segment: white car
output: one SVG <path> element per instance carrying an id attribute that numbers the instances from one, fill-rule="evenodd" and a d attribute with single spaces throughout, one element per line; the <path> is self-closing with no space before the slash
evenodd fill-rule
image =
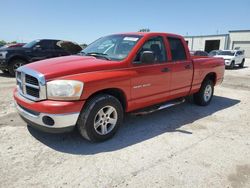
<path id="1" fill-rule="evenodd" d="M 234 68 L 235 65 L 239 65 L 239 67 L 243 68 L 244 66 L 245 59 L 244 50 L 222 50 L 224 51 L 220 51 L 215 57 L 222 57 L 225 61 L 225 66 L 227 67 Z"/>

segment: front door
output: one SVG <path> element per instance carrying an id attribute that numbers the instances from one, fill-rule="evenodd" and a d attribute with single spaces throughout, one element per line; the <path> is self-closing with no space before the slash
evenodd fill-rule
<path id="1" fill-rule="evenodd" d="M 147 41 L 146 41 L 138 53 L 133 64 L 133 71 L 135 71 L 134 75 L 131 79 L 131 97 L 136 105 L 148 106 L 166 98 L 169 94 L 170 87 L 171 71 L 170 73 L 171 68 L 171 64 L 167 64 L 167 59 L 165 46 L 162 37 L 158 36 L 151 38 Z M 150 63 L 144 64 L 140 63 L 140 57 L 143 51 L 152 51 L 155 57 L 155 61 Z"/>
<path id="2" fill-rule="evenodd" d="M 53 45 L 51 40 L 41 40 L 36 46 L 33 50 L 31 54 L 32 56 L 32 61 L 36 61 L 50 58 L 54 57 L 54 52 Z"/>

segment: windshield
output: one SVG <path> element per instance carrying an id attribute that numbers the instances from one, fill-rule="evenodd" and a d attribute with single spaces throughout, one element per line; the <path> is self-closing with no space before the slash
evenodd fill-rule
<path id="1" fill-rule="evenodd" d="M 35 40 L 31 42 L 24 45 L 23 47 L 26 48 L 31 48 L 41 40 Z"/>
<path id="2" fill-rule="evenodd" d="M 110 60 L 122 60 L 126 58 L 131 50 L 139 40 L 142 36 L 134 35 L 113 35 L 109 36 L 103 37 L 97 40 L 88 46 L 83 50 L 81 52 L 82 55 L 92 55 L 92 56 L 104 58 Z"/>
<path id="3" fill-rule="evenodd" d="M 230 56 L 234 56 L 235 52 L 231 51 L 222 51 L 217 54 L 219 55 L 225 55 Z"/>

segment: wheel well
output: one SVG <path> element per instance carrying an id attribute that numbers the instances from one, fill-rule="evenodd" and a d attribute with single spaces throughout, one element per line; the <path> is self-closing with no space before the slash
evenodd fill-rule
<path id="1" fill-rule="evenodd" d="M 127 106 L 126 97 L 123 91 L 119 89 L 115 88 L 109 88 L 111 89 L 107 89 L 101 90 L 95 93 L 88 97 L 88 99 L 93 97 L 99 94 L 108 94 L 113 96 L 119 100 L 122 105 L 124 110 L 126 110 Z"/>
<path id="2" fill-rule="evenodd" d="M 212 73 L 207 74 L 205 78 L 203 79 L 205 80 L 209 79 L 207 80 L 212 80 L 215 86 L 216 82 L 216 73 L 212 72 Z"/>
<path id="3" fill-rule="evenodd" d="M 12 62 L 14 60 L 20 59 L 26 62 L 27 64 L 28 62 L 29 61 L 25 58 L 21 56 L 14 56 L 10 58 L 9 61 L 10 62 Z"/>

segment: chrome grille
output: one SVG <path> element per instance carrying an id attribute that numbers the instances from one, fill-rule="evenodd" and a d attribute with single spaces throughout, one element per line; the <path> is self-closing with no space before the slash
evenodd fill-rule
<path id="1" fill-rule="evenodd" d="M 24 97 L 30 99 L 34 101 L 37 101 L 46 99 L 46 91 L 45 80 L 44 76 L 40 73 L 28 68 L 24 67 L 17 68 L 16 77 L 18 89 L 19 94 L 20 94 Z"/>
<path id="2" fill-rule="evenodd" d="M 27 83 L 38 86 L 39 84 L 37 78 L 34 77 L 29 75 L 25 75 L 25 79 L 26 83 Z"/>

